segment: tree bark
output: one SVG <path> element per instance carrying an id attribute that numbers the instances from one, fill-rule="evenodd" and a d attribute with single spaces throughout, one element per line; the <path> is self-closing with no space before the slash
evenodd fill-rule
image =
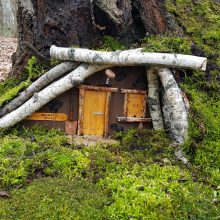
<path id="1" fill-rule="evenodd" d="M 96 64 L 107 64 L 120 66 L 124 65 L 128 66 L 133 65 L 131 66 L 140 65 L 144 66 L 149 65 L 154 65 L 163 67 L 184 68 L 188 68 L 196 70 L 201 70 L 205 71 L 207 63 L 207 58 L 203 57 L 199 57 L 188 55 L 177 54 L 159 53 L 155 53 L 143 52 L 135 53 L 132 51 L 125 51 L 105 52 L 95 51 L 87 49 L 77 48 L 69 48 L 57 47 L 53 45 L 50 50 L 50 54 L 52 58 L 64 60 L 71 60 L 81 62 Z"/>
<path id="2" fill-rule="evenodd" d="M 30 85 L 27 89 L 20 93 L 18 97 L 15 98 L 4 106 L 5 107 L 0 108 L 0 117 L 1 117 L 12 111 L 20 106 L 30 98 L 31 98 L 34 93 L 38 92 L 43 88 L 52 82 L 59 77 L 65 74 L 66 73 L 71 71 L 77 67 L 77 64 L 72 62 L 65 62 L 56 66 L 49 71 L 47 72 Z"/>
<path id="3" fill-rule="evenodd" d="M 34 94 L 33 97 L 26 102 L 18 108 L 15 110 L 6 115 L 0 119 L 0 128 L 5 128 L 10 127 L 23 120 L 28 116 L 35 112 L 36 111 L 59 95 L 70 89 L 75 86 L 83 82 L 84 79 L 89 76 L 98 71 L 111 67 L 111 65 L 96 65 L 82 64 L 70 73 L 61 79 L 44 88 L 44 89 L 39 92 Z"/>
<path id="4" fill-rule="evenodd" d="M 170 69 L 166 68 L 161 68 L 158 70 L 158 74 L 161 80 L 164 90 L 164 101 L 165 99 L 164 105 L 163 112 L 165 116 L 165 124 L 169 126 L 169 131 L 172 137 L 176 142 L 180 144 L 183 143 L 187 136 L 188 124 L 188 116 L 182 96 L 179 88 Z"/>
<path id="5" fill-rule="evenodd" d="M 149 109 L 152 120 L 154 130 L 164 130 L 163 118 L 162 113 L 160 102 L 159 93 L 159 85 L 158 76 L 155 69 L 152 66 L 151 68 L 147 70 L 148 89 L 148 101 Z"/>
<path id="6" fill-rule="evenodd" d="M 18 24 L 18 48 L 14 60 L 13 74 L 21 74 L 30 56 L 34 55 L 32 50 L 25 46 L 24 42 L 27 42 L 35 48 L 41 54 L 49 58 L 48 50 L 52 44 L 60 46 L 68 46 L 75 45 L 83 47 L 88 47 L 92 45 L 99 45 L 104 35 L 109 35 L 118 38 L 119 40 L 128 45 L 135 42 L 139 39 L 143 39 L 148 34 L 165 33 L 167 24 L 165 12 L 162 1 L 158 0 L 150 0 L 146 1 L 142 0 L 122 0 L 118 1 L 114 0 L 65 0 L 59 1 L 49 0 L 45 1 L 41 0 L 18 0 L 17 22 Z"/>

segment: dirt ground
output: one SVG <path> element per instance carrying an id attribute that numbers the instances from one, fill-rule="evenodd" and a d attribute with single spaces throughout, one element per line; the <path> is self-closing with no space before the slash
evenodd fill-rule
<path id="1" fill-rule="evenodd" d="M 17 45 L 17 39 L 15 38 L 9 38 L 1 37 L 0 35 L 0 81 L 4 81 L 8 74 L 11 70 L 12 66 L 11 57 L 12 53 L 16 51 Z"/>

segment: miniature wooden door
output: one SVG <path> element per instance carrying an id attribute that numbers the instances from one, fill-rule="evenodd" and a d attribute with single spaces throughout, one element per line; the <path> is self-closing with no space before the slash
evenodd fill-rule
<path id="1" fill-rule="evenodd" d="M 103 91 L 85 90 L 84 91 L 84 101 L 83 112 L 82 133 L 85 135 L 90 135 L 103 136 L 105 131 L 105 118 L 106 102 L 107 92 Z"/>

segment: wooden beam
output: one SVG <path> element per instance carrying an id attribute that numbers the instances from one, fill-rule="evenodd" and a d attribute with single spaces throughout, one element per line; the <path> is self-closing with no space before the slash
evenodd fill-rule
<path id="1" fill-rule="evenodd" d="M 111 96 L 111 92 L 107 92 L 106 97 L 105 113 L 105 123 L 104 127 L 105 125 L 104 132 L 104 133 L 105 138 L 108 134 L 108 128 L 109 118 L 110 106 Z"/>
<path id="2" fill-rule="evenodd" d="M 140 90 L 126 89 L 121 89 L 121 93 L 136 93 L 143 94 L 147 94 L 147 91 L 145 90 Z"/>
<path id="3" fill-rule="evenodd" d="M 94 90 L 98 91 L 111 92 L 117 92 L 118 90 L 118 88 L 114 88 L 101 86 L 96 86 L 84 85 L 80 85 L 79 88 L 82 89 Z"/>
<path id="4" fill-rule="evenodd" d="M 119 122 L 142 122 L 145 123 L 150 122 L 153 120 L 150 118 L 144 118 L 130 117 L 117 117 Z"/>
<path id="5" fill-rule="evenodd" d="M 83 114 L 84 108 L 83 110 L 84 106 L 84 89 L 82 88 L 80 89 L 79 90 L 79 108 L 78 123 L 78 135 L 82 135 L 83 133 Z"/>
<path id="6" fill-rule="evenodd" d="M 123 113 L 126 118 L 127 114 L 127 109 L 128 111 L 127 105 L 128 99 L 128 95 L 129 94 L 125 93 L 124 100 L 124 106 Z"/>

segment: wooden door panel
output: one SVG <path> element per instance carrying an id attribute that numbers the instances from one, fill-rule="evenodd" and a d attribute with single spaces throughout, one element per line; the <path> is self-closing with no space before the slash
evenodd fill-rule
<path id="1" fill-rule="evenodd" d="M 104 134 L 105 124 L 105 114 L 106 96 L 106 92 L 95 91 L 91 90 L 85 90 L 84 93 L 84 97 L 83 116 L 83 134 L 92 135 L 97 135 L 101 136 Z"/>
<path id="2" fill-rule="evenodd" d="M 145 117 L 146 100 L 146 96 L 145 94 L 131 93 L 127 95 L 127 117 Z"/>

